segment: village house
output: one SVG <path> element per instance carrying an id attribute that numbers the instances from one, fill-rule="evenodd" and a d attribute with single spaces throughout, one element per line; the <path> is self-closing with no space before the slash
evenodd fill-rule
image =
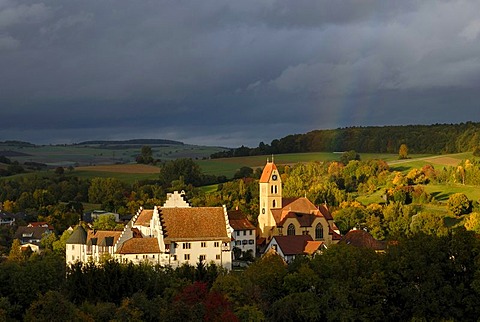
<path id="1" fill-rule="evenodd" d="M 273 236 L 271 240 L 268 244 L 265 250 L 265 253 L 269 253 L 274 252 L 284 259 L 285 263 L 289 263 L 294 260 L 297 256 L 301 255 L 306 256 L 313 256 L 321 253 L 327 247 L 323 241 L 314 240 L 310 235 L 283 235 L 281 236 Z"/>
<path id="2" fill-rule="evenodd" d="M 228 212 L 229 223 L 233 230 L 232 236 L 233 240 L 231 244 L 232 249 L 237 248 L 244 253 L 251 253 L 252 257 L 256 257 L 256 227 L 247 219 L 245 214 L 240 211 L 241 210 L 236 209 Z"/>
<path id="3" fill-rule="evenodd" d="M 326 205 L 315 206 L 312 202 L 305 197 L 291 198 L 283 198 L 282 193 L 282 183 L 280 174 L 273 160 L 270 163 L 267 159 L 267 163 L 263 170 L 259 183 L 260 194 L 259 203 L 260 212 L 258 217 L 259 229 L 259 233 L 258 244 L 265 250 L 274 246 L 282 248 L 281 245 L 293 244 L 297 245 L 294 249 L 301 255 L 304 251 L 303 247 L 307 237 L 300 236 L 309 236 L 312 241 L 319 241 L 326 247 L 339 241 L 341 236 Z M 293 236 L 288 238 L 277 238 L 272 245 L 272 239 L 277 236 Z"/>
<path id="4" fill-rule="evenodd" d="M 180 193 L 176 192 L 167 196 L 167 200 L 163 206 L 152 209 L 140 209 L 134 217 L 128 222 L 123 231 L 86 231 L 83 227 L 78 226 L 67 241 L 66 252 L 66 260 L 68 265 L 77 261 L 85 262 L 91 260 L 96 262 L 107 256 L 117 259 L 123 263 L 131 262 L 136 263 L 145 262 L 176 267 L 186 264 L 194 265 L 199 262 L 213 263 L 231 270 L 232 260 L 231 244 L 233 230 L 229 223 L 226 207 L 191 207 L 184 197 L 184 192 Z"/>

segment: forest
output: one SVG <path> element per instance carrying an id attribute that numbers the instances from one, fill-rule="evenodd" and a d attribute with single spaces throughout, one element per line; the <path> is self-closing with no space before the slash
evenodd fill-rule
<path id="1" fill-rule="evenodd" d="M 402 321 L 423 320 L 476 321 L 480 313 L 480 241 L 473 233 L 462 229 L 456 229 L 441 237 L 419 233 L 390 243 L 385 253 L 376 253 L 371 250 L 343 244 L 334 245 L 315 257 L 299 257 L 288 266 L 278 255 L 272 254 L 260 258 L 244 270 L 227 272 L 213 265 L 199 263 L 195 266 L 182 266 L 176 269 L 158 266 L 125 264 L 106 259 L 101 265 L 78 263 L 65 268 L 63 255 L 49 249 L 41 255 L 10 254 L 7 260 L 0 264 L 0 320 L 5 321 L 23 320 L 28 321 L 326 321 Z"/>
<path id="2" fill-rule="evenodd" d="M 360 153 L 396 153 L 402 144 L 407 144 L 411 153 L 421 153 L 442 154 L 472 151 L 480 146 L 480 123 L 468 122 L 459 124 L 409 125 L 405 126 L 359 127 L 352 127 L 324 130 L 317 130 L 302 134 L 296 134 L 273 140 L 270 144 L 260 142 L 257 148 L 249 148 L 244 146 L 212 154 L 211 158 L 235 157 L 253 155 L 266 155 L 288 153 L 313 152 L 339 152 L 354 150 Z"/>

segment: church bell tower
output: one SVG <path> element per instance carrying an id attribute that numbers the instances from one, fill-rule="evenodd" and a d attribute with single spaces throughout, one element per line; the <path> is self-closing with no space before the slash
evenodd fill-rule
<path id="1" fill-rule="evenodd" d="M 259 209 L 260 211 L 258 219 L 259 227 L 260 228 L 262 237 L 268 237 L 272 227 L 277 226 L 271 210 L 274 209 L 282 209 L 282 184 L 280 175 L 272 157 L 272 161 L 267 160 L 267 163 L 263 170 L 259 183 L 260 192 L 259 193 Z"/>

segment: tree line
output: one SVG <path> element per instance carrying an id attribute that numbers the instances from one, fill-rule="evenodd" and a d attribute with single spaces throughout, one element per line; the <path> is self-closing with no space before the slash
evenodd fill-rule
<path id="1" fill-rule="evenodd" d="M 480 241 L 472 232 L 457 230 L 441 237 L 419 234 L 390 243 L 385 253 L 376 253 L 372 250 L 344 244 L 333 245 L 316 257 L 300 256 L 288 265 L 276 254 L 265 255 L 244 270 L 228 272 L 212 264 L 198 262 L 195 266 L 185 265 L 175 269 L 160 266 L 124 264 L 111 260 L 104 261 L 101 265 L 76 263 L 65 269 L 63 257 L 48 252 L 41 256 L 32 254 L 30 258 L 8 260 L 0 264 L 0 320 L 51 321 L 303 321 L 397 321 L 432 320 L 476 321 L 480 313 Z"/>
<path id="2" fill-rule="evenodd" d="M 309 152 L 333 152 L 354 150 L 361 153 L 397 153 L 402 144 L 407 144 L 410 153 L 428 153 L 437 154 L 473 151 L 480 146 L 480 123 L 469 122 L 457 124 L 411 125 L 404 126 L 360 127 L 352 127 L 324 130 L 317 130 L 302 134 L 289 135 L 280 139 L 275 139 L 269 145 L 261 141 L 256 148 L 241 147 L 212 154 L 211 158 L 237 157 L 241 156 Z"/>

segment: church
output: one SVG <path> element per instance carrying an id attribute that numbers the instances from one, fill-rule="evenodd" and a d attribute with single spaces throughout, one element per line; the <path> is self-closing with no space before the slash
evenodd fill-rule
<path id="1" fill-rule="evenodd" d="M 340 233 L 334 222 L 333 218 L 326 205 L 315 206 L 312 202 L 305 197 L 291 198 L 283 198 L 282 193 L 282 182 L 280 174 L 272 158 L 272 161 L 268 161 L 263 170 L 259 183 L 259 206 L 260 212 L 258 218 L 259 237 L 257 242 L 259 246 L 267 250 L 272 246 L 271 243 L 275 236 L 292 236 L 285 239 L 295 243 L 301 240 L 306 248 L 309 241 L 319 241 L 318 245 L 322 245 L 326 247 L 339 241 L 341 237 Z M 284 238 L 276 238 L 280 240 Z M 301 247 L 296 247 L 300 250 Z"/>

